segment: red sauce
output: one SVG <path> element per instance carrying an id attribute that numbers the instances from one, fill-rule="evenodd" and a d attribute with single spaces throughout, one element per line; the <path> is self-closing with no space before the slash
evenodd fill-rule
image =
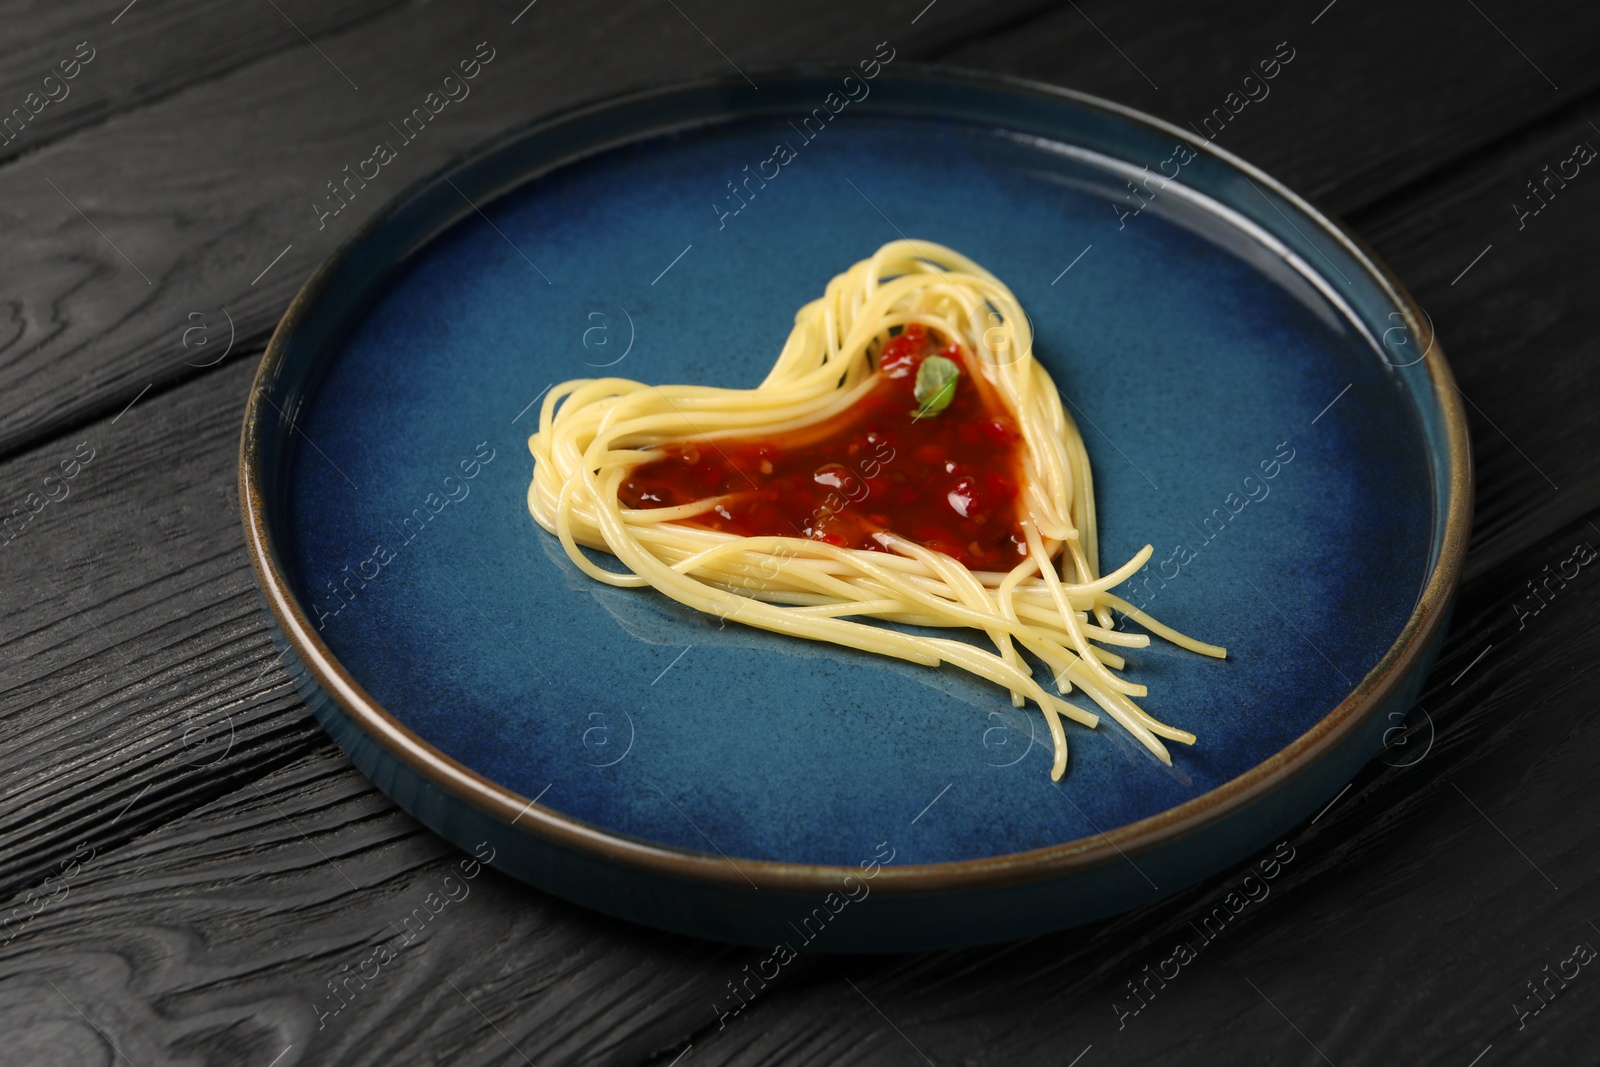
<path id="1" fill-rule="evenodd" d="M 618 494 L 625 507 L 643 509 L 680 505 L 727 493 L 717 508 L 681 522 L 686 525 L 744 535 L 803 537 L 853 549 L 884 550 L 873 535 L 887 531 L 946 554 L 977 570 L 1009 570 L 1027 553 L 1016 505 L 1021 472 L 1020 433 L 1011 412 L 976 371 L 967 352 L 915 323 L 883 345 L 873 388 L 850 409 L 804 429 L 767 437 L 690 441 L 661 447 L 659 457 L 633 468 Z M 936 353 L 954 361 L 962 369 L 952 401 L 942 412 L 920 417 L 913 387 L 921 361 Z"/>

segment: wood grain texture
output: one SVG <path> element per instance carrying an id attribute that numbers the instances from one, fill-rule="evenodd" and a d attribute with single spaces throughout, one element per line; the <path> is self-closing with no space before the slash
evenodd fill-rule
<path id="1" fill-rule="evenodd" d="M 86 444 L 93 456 L 67 484 L 66 499 L 50 503 L 0 548 L 8 608 L 0 622 L 8 685 L 0 700 L 0 736 L 7 754 L 0 805 L 0 884 L 6 892 L 37 883 L 49 867 L 84 838 L 127 840 L 303 751 L 316 732 L 276 663 L 246 559 L 227 458 L 236 441 L 253 361 L 240 358 L 194 385 L 217 383 L 213 393 L 191 388 L 146 401 L 127 414 L 86 428 L 84 436 L 14 458 L 0 479 L 17 503 Z M 118 819 L 117 812 L 140 795 L 139 807 Z"/>
<path id="2" fill-rule="evenodd" d="M 6 40 L 0 44 L 0 119 L 11 117 L 11 126 L 0 125 L 0 164 L 125 113 L 287 49 L 297 49 L 330 33 L 342 32 L 369 18 L 403 6 L 404 0 L 279 0 L 276 6 L 267 3 L 220 6 L 197 0 L 146 1 L 111 5 L 72 0 L 9 6 Z M 90 57 L 87 63 L 68 63 L 76 56 Z"/>
<path id="3" fill-rule="evenodd" d="M 1589 788 L 1600 570 L 1529 594 L 1582 541 L 1600 548 L 1593 301 L 1600 181 L 1586 171 L 1520 227 L 1509 203 L 1591 129 L 1594 14 L 1557 5 L 1528 14 L 1485 8 L 1518 46 L 1452 8 L 1407 15 L 1340 0 L 1303 39 L 1288 16 L 1236 4 L 1146 20 L 1096 5 L 1030 17 L 1030 5 L 984 13 L 939 0 L 905 38 L 924 54 L 1069 82 L 1183 119 L 1226 90 L 1229 70 L 1286 37 L 1305 50 L 1219 140 L 1350 216 L 1429 309 L 1466 395 L 1480 482 L 1473 545 L 1453 628 L 1406 745 L 1370 767 L 1321 818 L 1292 837 L 1280 876 L 1119 1030 L 1127 988 L 1242 882 L 1242 868 L 1146 909 L 1074 931 L 995 949 L 867 959 L 803 958 L 723 1029 L 710 1005 L 755 953 L 698 943 L 607 920 L 487 873 L 320 1030 L 316 1003 L 464 858 L 395 809 L 330 748 L 276 668 L 241 545 L 233 480 L 238 418 L 262 337 L 323 246 L 296 247 L 253 291 L 248 280 L 284 244 L 307 179 L 357 149 L 370 114 L 324 95 L 335 75 L 311 48 L 285 51 L 77 134 L 0 169 L 22 250 L 0 266 L 8 298 L 53 330 L 48 364 L 15 345 L 0 350 L 3 514 L 85 445 L 95 450 L 69 487 L 0 545 L 0 664 L 0 956 L 0 1063 L 464 1063 L 862 1063 L 1063 1064 L 1180 1063 L 1472 1063 L 1587 1062 L 1593 1058 L 1600 974 L 1588 968 L 1520 1030 L 1513 1006 L 1581 940 L 1596 945 L 1599 805 Z M 463 105 L 462 132 L 416 173 L 526 112 L 693 66 L 692 48 L 721 62 L 686 21 L 639 3 L 602 17 L 540 4 L 520 62 L 535 64 Z M 350 27 L 356 81 L 410 101 L 419 62 L 453 58 L 514 9 L 402 10 Z M 87 227 L 12 196 L 30 166 L 104 182 L 112 160 L 140 153 L 124 217 L 168 263 L 157 299 Z M 850 53 L 858 29 L 843 7 L 805 18 L 680 4 L 739 63 Z M 214 298 L 240 322 L 235 351 L 215 368 L 183 367 L 183 316 Z M 251 145 L 192 166 L 184 120 L 213 139 L 260 111 L 262 134 L 295 140 L 274 157 Z M 1563 87 L 1526 88 L 1518 45 Z M 1150 90 L 1117 47 L 1162 85 Z"/>
<path id="4" fill-rule="evenodd" d="M 724 972 L 733 973 L 732 949 L 631 927 L 619 938 L 616 923 L 538 894 L 461 854 L 396 810 L 326 744 L 321 750 L 121 849 L 81 848 L 72 875 L 0 951 L 0 1016 L 7 1034 L 28 1034 L 25 1060 L 15 1047 L 0 1050 L 0 1063 L 93 1063 L 78 1051 L 113 1044 L 133 1064 L 267 1063 L 288 1048 L 280 1063 L 510 1063 L 637 1063 L 682 1042 L 682 1023 L 712 998 Z"/>
<path id="5" fill-rule="evenodd" d="M 1469 4 L 1391 5 L 1350 2 L 1289 6 L 1252 0 L 1155 12 L 1131 5 L 1070 5 L 946 55 L 948 61 L 1069 85 L 1148 111 L 1241 156 L 1336 214 L 1350 214 L 1425 179 L 1455 174 L 1494 142 L 1600 89 L 1600 41 L 1589 31 L 1593 10 L 1579 0 L 1554 0 L 1518 9 L 1480 4 L 1493 23 Z M 1269 80 L 1261 79 L 1261 61 L 1274 60 L 1282 43 L 1294 57 Z M 1555 78 L 1555 90 L 1539 70 Z"/>
<path id="6" fill-rule="evenodd" d="M 1417 189 L 1410 198 L 1386 203 L 1361 218 L 1362 233 L 1399 274 L 1432 317 L 1465 399 L 1477 458 L 1477 511 L 1466 573 L 1469 580 L 1519 563 L 1548 532 L 1592 519 L 1600 496 L 1600 474 L 1591 458 L 1600 434 L 1600 416 L 1591 400 L 1600 392 L 1600 368 L 1594 359 L 1600 307 L 1575 297 L 1596 283 L 1591 251 L 1600 235 L 1600 175 L 1584 170 L 1537 215 L 1520 219 L 1512 204 L 1533 201 L 1527 185 L 1570 156 L 1581 141 L 1600 149 L 1600 134 L 1584 116 L 1598 109 L 1581 102 L 1552 115 L 1472 168 Z"/>

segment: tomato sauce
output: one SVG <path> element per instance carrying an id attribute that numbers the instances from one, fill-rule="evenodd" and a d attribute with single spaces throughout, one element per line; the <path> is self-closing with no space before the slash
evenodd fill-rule
<path id="1" fill-rule="evenodd" d="M 624 507 L 642 509 L 681 505 L 714 496 L 726 496 L 714 509 L 681 521 L 685 525 L 743 535 L 802 537 L 852 549 L 885 550 L 875 536 L 888 531 L 981 570 L 1011 570 L 1026 554 L 1026 541 L 1018 522 L 1018 488 L 1021 477 L 1021 436 L 1014 416 L 975 372 L 974 361 L 961 347 L 914 323 L 883 344 L 873 388 L 851 408 L 803 429 L 771 436 L 680 442 L 657 449 L 660 456 L 634 467 L 620 487 Z M 932 354 L 955 361 L 961 371 L 949 406 L 936 414 L 920 414 L 914 391 L 918 367 Z"/>

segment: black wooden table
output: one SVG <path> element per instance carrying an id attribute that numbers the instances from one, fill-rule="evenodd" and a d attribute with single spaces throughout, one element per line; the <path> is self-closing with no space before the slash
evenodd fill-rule
<path id="1" fill-rule="evenodd" d="M 1600 139 L 1600 7 L 1575 1 L 1448 0 L 1434 5 L 1220 0 L 1165 12 L 1101 2 L 812 0 L 750 5 L 684 0 L 398 3 L 387 0 L 119 0 L 8 6 L 0 77 L 0 665 L 0 1062 L 7 1064 L 682 1064 L 1451 1064 L 1600 1063 L 1600 801 L 1594 785 L 1600 522 L 1595 334 L 1600 331 L 1600 178 L 1587 163 Z M 1451 634 L 1419 704 L 1389 751 L 1279 849 L 1280 876 L 1169 982 L 1158 978 L 1190 921 L 1227 899 L 1246 867 L 1137 913 L 1014 945 L 903 957 L 803 957 L 725 1027 L 712 1009 L 755 952 L 633 928 L 484 871 L 395 963 L 336 1002 L 330 992 L 463 857 L 380 795 L 321 734 L 275 661 L 244 552 L 235 489 L 238 428 L 249 381 L 271 328 L 311 269 L 388 197 L 476 143 L 545 111 L 686 75 L 807 59 L 859 60 L 887 40 L 900 55 L 1046 80 L 1136 106 L 1204 131 L 1348 222 L 1393 266 L 1432 316 L 1466 396 L 1479 482 L 1472 546 Z M 323 185 L 482 41 L 497 52 L 467 101 L 433 124 L 339 217 L 318 222 Z M 1294 55 L 1263 96 L 1244 76 L 1285 49 Z"/>

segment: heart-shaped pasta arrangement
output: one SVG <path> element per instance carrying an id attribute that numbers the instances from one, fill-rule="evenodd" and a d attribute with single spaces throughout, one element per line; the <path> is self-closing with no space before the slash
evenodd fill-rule
<path id="1" fill-rule="evenodd" d="M 988 271 L 948 248 L 922 241 L 894 241 L 831 280 L 821 298 L 803 306 L 770 374 L 754 389 L 647 384 L 620 378 L 570 380 L 548 391 L 530 447 L 536 464 L 527 502 L 536 522 L 559 537 L 573 563 L 596 580 L 617 586 L 648 586 L 692 608 L 747 625 L 933 666 L 946 662 L 1009 689 L 1013 705 L 1032 701 L 1043 710 L 1054 744 L 1053 779 L 1061 779 L 1068 753 L 1063 717 L 1093 728 L 1098 716 L 1062 699 L 1076 687 L 1167 764 L 1171 758 L 1161 738 L 1192 744 L 1195 735 L 1160 723 L 1134 703 L 1147 689 L 1118 676 L 1126 663 L 1113 649 L 1146 647 L 1149 636 L 1115 629 L 1113 609 L 1174 644 L 1220 659 L 1226 651 L 1172 631 L 1110 592 L 1151 558 L 1150 545 L 1108 575 L 1099 572 L 1091 473 L 1084 445 L 1046 369 L 1033 358 L 1031 326 L 1012 292 Z M 993 646 L 876 624 L 870 619 L 917 628 L 962 628 L 982 632 Z M 608 571 L 585 556 L 579 546 L 609 551 L 628 570 Z M 1025 651 L 1049 668 L 1056 693 L 1039 684 Z"/>

